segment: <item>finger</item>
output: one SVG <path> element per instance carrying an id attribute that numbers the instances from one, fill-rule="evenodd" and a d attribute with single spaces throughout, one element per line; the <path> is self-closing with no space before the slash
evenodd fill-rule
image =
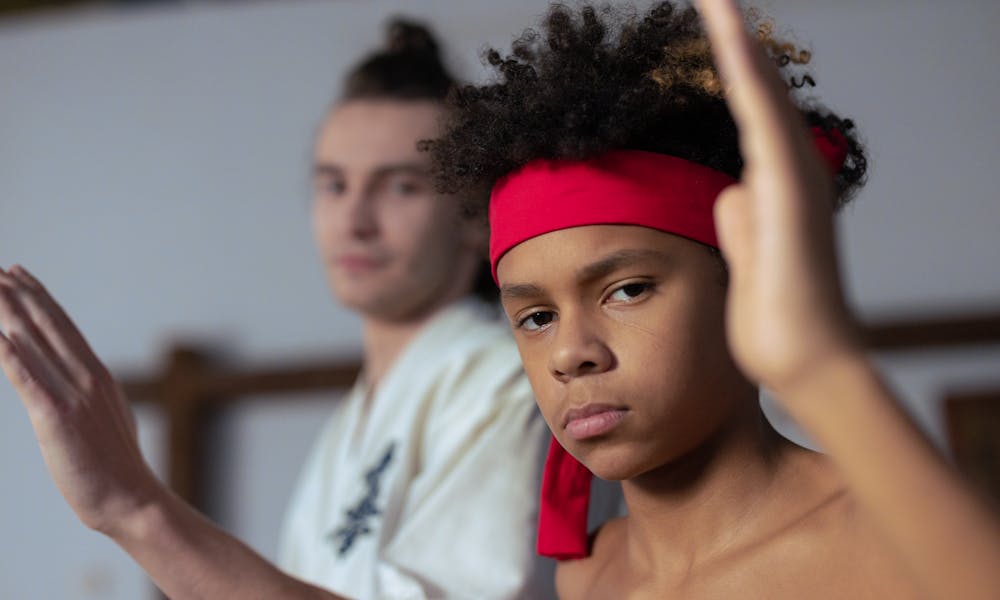
<path id="1" fill-rule="evenodd" d="M 103 371 L 103 366 L 80 331 L 59 304 L 52 297 L 42 283 L 21 265 L 15 265 L 11 270 L 11 274 L 23 285 L 27 288 L 25 303 L 29 313 L 36 322 L 50 344 L 64 363 L 76 382 L 89 386 L 93 377 Z"/>
<path id="2" fill-rule="evenodd" d="M 747 196 L 748 192 L 742 184 L 736 184 L 727 188 L 719 195 L 714 207 L 714 215 L 720 250 L 729 267 L 730 279 L 741 278 L 755 260 L 757 227 L 752 204 Z"/>
<path id="3" fill-rule="evenodd" d="M 43 285 L 24 266 L 14 265 L 10 274 L 25 288 L 24 303 L 28 307 L 44 339 L 51 341 L 58 354 L 55 362 L 71 373 L 68 381 L 72 382 L 72 389 L 80 393 L 78 398 L 86 403 L 104 398 L 115 404 L 111 416 L 120 416 L 127 432 L 135 433 L 134 417 L 131 412 L 126 399 L 99 358 L 95 355 L 85 339 L 62 308 L 51 296 Z M 27 353 L 29 359 L 38 353 Z"/>
<path id="4" fill-rule="evenodd" d="M 788 97 L 787 89 L 777 70 L 760 45 L 747 31 L 738 4 L 732 0 L 701 0 L 698 4 L 711 44 L 717 67 L 729 90 L 727 102 L 739 128 L 744 160 L 748 163 L 782 160 L 792 161 L 799 155 L 806 137 L 800 116 Z"/>
<path id="5" fill-rule="evenodd" d="M 23 360 L 30 362 L 36 377 L 49 381 L 54 389 L 67 390 L 71 388 L 70 379 L 65 369 L 61 367 L 59 359 L 45 341 L 43 336 L 30 320 L 21 302 L 21 294 L 17 284 L 9 274 L 0 272 L 0 322 L 7 338 L 17 349 Z"/>
<path id="6" fill-rule="evenodd" d="M 37 419 L 44 414 L 51 414 L 55 406 L 55 400 L 57 396 L 43 377 L 39 375 L 36 362 L 29 356 L 25 354 L 17 344 L 0 331 L 0 367 L 13 386 L 24 404 L 33 423 L 37 423 Z"/>
<path id="7" fill-rule="evenodd" d="M 18 343 L 29 347 L 38 360 L 49 366 L 50 370 L 54 370 L 64 382 L 72 381 L 74 376 L 71 370 L 52 346 L 38 324 L 46 319 L 46 315 L 39 315 L 37 310 L 31 310 L 30 292 L 16 278 L 0 269 L 0 285 L 3 297 L 0 301 L 4 304 L 0 310 L 0 321 L 11 336 L 15 337 Z"/>

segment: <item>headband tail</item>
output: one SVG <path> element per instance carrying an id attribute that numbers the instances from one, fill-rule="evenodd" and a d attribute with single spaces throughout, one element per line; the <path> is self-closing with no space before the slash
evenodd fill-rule
<path id="1" fill-rule="evenodd" d="M 538 554 L 562 560 L 584 558 L 589 554 L 587 534 L 587 521 L 592 473 L 563 448 L 556 439 L 552 437 L 544 469 L 541 494 L 537 548 Z"/>

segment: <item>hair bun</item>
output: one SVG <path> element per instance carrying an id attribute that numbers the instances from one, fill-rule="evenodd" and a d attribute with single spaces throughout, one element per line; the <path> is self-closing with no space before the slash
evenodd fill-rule
<path id="1" fill-rule="evenodd" d="M 382 48 L 369 55 L 353 68 L 345 79 L 343 99 L 372 98 L 406 100 L 444 100 L 455 82 L 441 59 L 438 43 L 428 27 L 405 17 L 397 16 L 387 21 L 385 42 Z"/>
<path id="2" fill-rule="evenodd" d="M 422 24 L 402 18 L 396 18 L 389 22 L 387 29 L 387 39 L 386 50 L 391 53 L 425 52 L 437 56 L 439 52 L 439 45 L 427 27 Z"/>

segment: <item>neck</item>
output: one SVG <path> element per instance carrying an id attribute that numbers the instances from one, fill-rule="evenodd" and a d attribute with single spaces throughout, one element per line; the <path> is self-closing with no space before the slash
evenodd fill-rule
<path id="1" fill-rule="evenodd" d="M 767 422 L 753 398 L 746 402 L 746 411 L 735 416 L 700 446 L 683 456 L 652 471 L 622 483 L 629 516 L 627 521 L 628 551 L 633 564 L 649 566 L 659 573 L 682 573 L 722 555 L 758 533 L 761 514 L 770 514 L 777 487 L 791 455 L 802 450 L 783 438 Z"/>
<path id="2" fill-rule="evenodd" d="M 459 298 L 448 297 L 444 302 L 438 303 L 433 307 L 421 313 L 419 317 L 398 320 L 366 316 L 363 321 L 364 372 L 368 384 L 373 388 L 383 379 L 407 346 L 425 326 L 437 316 L 442 310 L 456 302 Z"/>

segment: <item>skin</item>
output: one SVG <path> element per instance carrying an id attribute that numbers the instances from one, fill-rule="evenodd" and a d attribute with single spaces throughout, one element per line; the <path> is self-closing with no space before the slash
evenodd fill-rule
<path id="1" fill-rule="evenodd" d="M 634 398 L 617 398 L 638 415 L 686 414 L 675 393 L 691 391 L 714 401 L 704 440 L 696 432 L 657 442 L 636 439 L 644 424 L 629 425 L 607 452 L 590 448 L 586 455 L 602 473 L 630 475 L 626 490 L 633 527 L 620 521 L 608 525 L 597 541 L 595 560 L 560 569 L 558 584 L 562 596 L 813 597 L 842 590 L 853 598 L 853 587 L 818 587 L 831 583 L 820 559 L 845 560 L 845 555 L 872 555 L 873 565 L 839 575 L 864 579 L 879 575 L 892 585 L 899 566 L 907 582 L 929 598 L 990 599 L 1000 587 L 1000 530 L 991 512 L 962 482 L 912 425 L 861 352 L 840 288 L 834 249 L 828 178 L 774 70 L 744 30 L 741 14 L 728 0 L 700 2 L 721 73 L 727 78 L 730 106 L 740 128 L 745 179 L 722 194 L 716 208 L 717 230 L 732 275 L 725 303 L 725 334 L 730 356 L 746 379 L 770 388 L 787 410 L 828 453 L 828 461 L 779 444 L 753 449 L 773 436 L 750 427 L 738 397 L 739 382 L 727 372 L 716 385 L 734 389 L 732 399 L 686 377 L 662 375 Z M 330 598 L 326 593 L 286 577 L 161 488 L 138 455 L 132 421 L 120 391 L 66 315 L 30 274 L 18 267 L 0 271 L 0 364 L 25 405 L 53 478 L 83 523 L 109 535 L 136 559 L 170 598 Z M 566 318 L 553 331 L 564 340 L 555 347 L 609 348 L 617 360 L 652 360 L 635 349 L 653 343 L 619 307 L 594 306 L 593 288 L 573 290 L 574 284 L 556 272 L 548 301 Z M 693 274 L 667 284 L 671 309 L 719 314 L 717 305 Z M 613 375 L 615 368 L 584 359 L 566 385 Z M 537 389 L 550 425 L 567 397 L 551 392 L 558 385 Z M 598 320 L 580 333 L 565 330 L 586 311 Z M 639 344 L 624 352 L 620 337 L 603 337 L 625 327 Z M 684 342 L 684 332 L 661 332 L 667 352 Z M 509 272 L 516 249 L 503 258 L 501 283 L 516 283 Z M 792 571 L 820 568 L 818 583 L 796 579 Z M 905 597 L 904 590 L 870 588 L 877 597 Z M 831 548 L 822 558 L 811 555 L 819 538 Z M 535 256 L 522 267 L 533 269 L 553 255 Z M 571 362 L 551 362 L 564 380 Z M 654 316 L 651 325 L 678 324 L 668 316 Z M 707 301 L 704 308 L 691 308 L 689 294 Z M 670 513 L 676 506 L 687 512 L 693 524 Z M 553 374 L 531 365 L 533 379 Z M 699 501 L 711 502 L 716 511 L 699 510 Z M 601 584 L 623 586 L 603 595 Z M 800 569 L 785 565 L 787 560 L 802 560 Z M 733 456 L 750 457 L 743 466 Z"/>

